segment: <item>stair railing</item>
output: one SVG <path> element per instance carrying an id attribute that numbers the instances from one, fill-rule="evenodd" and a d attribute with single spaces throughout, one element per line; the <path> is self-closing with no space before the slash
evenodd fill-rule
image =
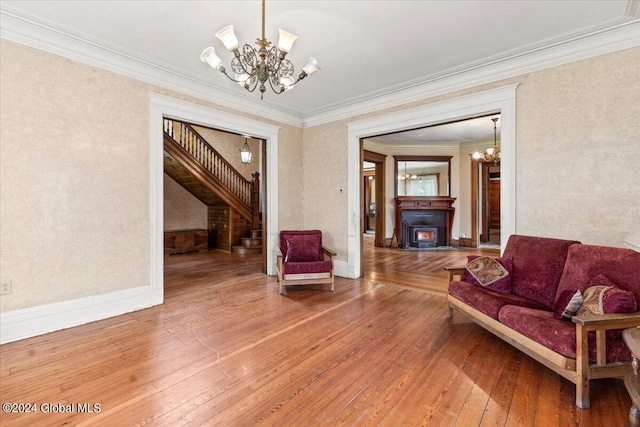
<path id="1" fill-rule="evenodd" d="M 240 199 L 243 203 L 252 208 L 254 218 L 258 217 L 256 198 L 260 197 L 255 193 L 259 192 L 259 180 L 257 172 L 254 172 L 253 181 L 247 180 L 230 164 L 194 129 L 189 124 L 169 119 L 164 119 L 164 131 L 207 170 L 219 181 Z M 255 223 L 254 219 L 251 223 Z"/>

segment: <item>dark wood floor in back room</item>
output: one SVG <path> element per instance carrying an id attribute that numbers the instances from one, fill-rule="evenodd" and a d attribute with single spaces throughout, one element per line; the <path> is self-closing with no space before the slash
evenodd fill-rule
<path id="1" fill-rule="evenodd" d="M 2 402 L 66 404 L 100 403 L 100 413 L 51 413 L 1 414 L 1 426 L 76 425 L 82 426 L 187 425 L 220 426 L 358 426 L 362 425 L 409 426 L 625 426 L 630 402 L 621 380 L 597 380 L 592 383 L 592 409 L 580 410 L 574 406 L 575 392 L 572 384 L 456 313 L 452 321 L 445 318 L 446 265 L 463 265 L 467 256 L 478 250 L 406 251 L 372 248 L 370 238 L 365 239 L 365 277 L 359 280 L 337 279 L 335 293 L 313 286 L 290 289 L 284 297 L 278 294 L 277 280 L 259 273 L 260 255 L 239 256 L 218 252 L 166 257 L 164 305 L 14 343 L 0 346 L 0 398 Z"/>

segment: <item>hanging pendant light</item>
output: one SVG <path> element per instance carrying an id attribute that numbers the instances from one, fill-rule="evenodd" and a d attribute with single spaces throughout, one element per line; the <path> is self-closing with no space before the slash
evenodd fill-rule
<path id="1" fill-rule="evenodd" d="M 244 144 L 240 150 L 241 159 L 241 163 L 246 165 L 250 163 L 251 161 L 252 153 L 248 144 L 248 137 L 245 137 L 245 141 Z"/>
<path id="2" fill-rule="evenodd" d="M 486 148 L 485 152 L 481 153 L 477 151 L 472 154 L 472 159 L 481 163 L 488 163 L 492 162 L 496 164 L 500 162 L 501 155 L 500 151 L 497 146 L 497 126 L 496 124 L 499 119 L 497 116 L 491 119 L 494 125 L 494 147 Z"/>

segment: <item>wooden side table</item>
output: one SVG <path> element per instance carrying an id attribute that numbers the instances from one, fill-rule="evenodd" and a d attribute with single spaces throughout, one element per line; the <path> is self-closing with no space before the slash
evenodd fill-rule
<path id="1" fill-rule="evenodd" d="M 624 383 L 632 401 L 632 406 L 629 415 L 629 426 L 634 427 L 640 427 L 640 372 L 640 328 L 630 328 L 623 331 L 623 339 L 630 350 L 633 358 L 632 363 L 633 370 L 627 373 L 624 378 Z"/>

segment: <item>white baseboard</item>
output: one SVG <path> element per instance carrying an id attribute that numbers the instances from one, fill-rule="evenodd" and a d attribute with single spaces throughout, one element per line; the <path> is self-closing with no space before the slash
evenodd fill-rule
<path id="1" fill-rule="evenodd" d="M 354 275 L 353 269 L 350 269 L 347 262 L 345 261 L 338 261 L 334 260 L 334 275 L 337 276 L 347 278 L 356 278 Z"/>
<path id="2" fill-rule="evenodd" d="M 0 313 L 0 344 L 11 342 L 111 317 L 161 304 L 163 300 L 163 289 L 153 289 L 150 285 L 65 301 L 17 310 L 4 313 Z"/>

